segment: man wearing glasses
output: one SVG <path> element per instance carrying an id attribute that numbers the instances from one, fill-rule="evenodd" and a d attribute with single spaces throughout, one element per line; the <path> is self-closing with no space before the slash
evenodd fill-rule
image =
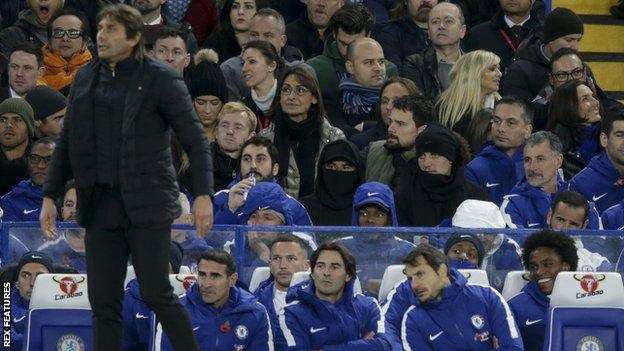
<path id="1" fill-rule="evenodd" d="M 43 191 L 42 187 L 51 160 L 52 154 L 56 145 L 55 139 L 49 137 L 45 137 L 34 142 L 26 159 L 28 173 L 29 179 L 21 181 L 8 193 L 1 198 L 1 206 L 4 211 L 3 221 L 36 221 L 38 220 L 43 199 Z"/>
<path id="2" fill-rule="evenodd" d="M 44 57 L 44 62 L 45 72 L 43 76 L 43 81 L 49 86 L 60 91 L 66 96 L 68 95 L 70 86 L 78 69 L 93 59 L 92 55 L 87 46 L 89 36 L 88 33 L 88 23 L 85 17 L 82 13 L 74 11 L 61 11 L 51 19 L 47 28 L 48 44 L 44 45 L 42 49 Z"/>

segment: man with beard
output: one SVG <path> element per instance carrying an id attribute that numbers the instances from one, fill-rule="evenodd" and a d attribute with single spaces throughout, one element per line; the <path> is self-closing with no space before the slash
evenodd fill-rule
<path id="1" fill-rule="evenodd" d="M 47 31 L 46 27 L 51 18 L 54 17 L 57 12 L 63 8 L 65 0 L 26 0 L 28 8 L 19 13 L 19 17 L 16 23 L 0 32 L 0 53 L 7 55 L 12 51 L 14 46 L 26 42 L 31 42 L 37 49 L 41 49 L 48 41 Z"/>
<path id="2" fill-rule="evenodd" d="M 159 32 L 166 26 L 173 26 L 183 32 L 183 35 L 186 39 L 186 47 L 189 53 L 193 54 L 198 51 L 197 41 L 194 35 L 190 24 L 184 22 L 183 24 L 179 25 L 173 20 L 163 15 L 163 5 L 166 0 L 130 0 L 130 5 L 135 8 L 141 13 L 145 27 L 143 33 L 143 39 L 147 50 L 151 50 L 153 47 Z"/>
<path id="3" fill-rule="evenodd" d="M 19 98 L 9 98 L 0 103 L 0 195 L 7 193 L 15 185 L 28 177 L 27 168 L 27 155 L 31 140 L 34 136 L 35 130 L 33 116 L 33 110 L 26 100 Z"/>
<path id="4" fill-rule="evenodd" d="M 373 37 L 381 43 L 386 58 L 400 67 L 402 61 L 410 55 L 419 53 L 427 47 L 427 34 L 429 13 L 434 6 L 438 4 L 438 0 L 403 0 L 398 1 L 393 11 L 397 17 L 391 21 L 380 25 L 380 28 L 373 31 Z"/>
<path id="5" fill-rule="evenodd" d="M 367 155 L 366 181 L 377 181 L 389 185 L 391 189 L 395 189 L 397 179 L 400 173 L 407 169 L 408 162 L 416 156 L 415 143 L 416 137 L 426 128 L 427 124 L 434 120 L 434 106 L 432 101 L 426 98 L 418 96 L 403 96 L 395 99 L 393 107 L 388 117 L 388 139 L 371 143 Z"/>

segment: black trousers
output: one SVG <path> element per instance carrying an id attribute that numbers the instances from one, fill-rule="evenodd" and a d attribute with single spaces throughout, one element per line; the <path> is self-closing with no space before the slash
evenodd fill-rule
<path id="1" fill-rule="evenodd" d="M 124 293 L 124 281 L 130 254 L 140 287 L 142 298 L 155 313 L 176 350 L 198 350 L 188 313 L 175 296 L 168 279 L 169 268 L 170 222 L 152 227 L 143 227 L 132 224 L 124 209 L 122 197 L 118 188 L 106 188 L 97 186 L 94 192 L 91 221 L 87 224 L 85 237 L 89 300 L 92 308 L 93 316 L 94 350 L 99 351 L 122 350 L 122 308 Z"/>

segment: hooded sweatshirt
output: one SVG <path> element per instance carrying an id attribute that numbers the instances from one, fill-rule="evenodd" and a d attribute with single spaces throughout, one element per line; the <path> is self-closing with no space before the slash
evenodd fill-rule
<path id="1" fill-rule="evenodd" d="M 27 324 L 27 316 L 29 308 L 29 300 L 23 299 L 15 286 L 12 286 L 10 292 L 11 300 L 10 298 L 11 338 L 11 351 L 18 351 L 22 350 L 22 345 Z"/>
<path id="2" fill-rule="evenodd" d="M 595 203 L 596 208 L 600 214 L 610 207 L 619 203 L 624 197 L 624 181 L 620 181 L 623 178 L 610 161 L 605 150 L 598 155 L 592 158 L 587 167 L 577 174 L 570 182 L 569 189 L 581 193 L 587 200 Z"/>
<path id="3" fill-rule="evenodd" d="M 557 184 L 557 191 L 549 195 L 541 189 L 533 186 L 529 184 L 526 177 L 511 190 L 509 195 L 505 196 L 501 208 L 505 221 L 510 228 L 547 228 L 546 218 L 548 211 L 554 199 L 559 191 L 565 190 L 566 186 L 565 182 L 558 179 Z"/>
<path id="4" fill-rule="evenodd" d="M 542 350 L 543 347 L 548 309 L 550 301 L 549 297 L 540 291 L 539 287 L 536 281 L 532 280 L 528 284 L 524 286 L 521 292 L 513 297 L 509 301 L 509 305 L 514 315 L 515 320 L 522 337 L 526 350 Z"/>
<path id="5" fill-rule="evenodd" d="M 1 197 L 1 206 L 4 211 L 4 215 L 2 219 L 5 221 L 38 221 L 43 200 L 43 187 L 34 185 L 30 179 L 19 182 L 9 193 Z"/>

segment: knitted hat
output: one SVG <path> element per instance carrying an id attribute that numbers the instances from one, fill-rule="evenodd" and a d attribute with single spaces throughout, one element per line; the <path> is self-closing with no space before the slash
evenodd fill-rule
<path id="1" fill-rule="evenodd" d="M 49 116 L 62 110 L 67 107 L 67 99 L 57 90 L 45 85 L 39 85 L 30 90 L 25 97 L 26 101 L 30 104 L 34 112 L 34 120 L 42 120 Z"/>
<path id="2" fill-rule="evenodd" d="M 426 128 L 416 139 L 415 148 L 416 146 L 417 157 L 426 152 L 434 153 L 443 156 L 447 159 L 452 162 L 457 158 L 460 146 L 460 144 L 451 130 L 437 123 L 430 123 Z"/>
<path id="3" fill-rule="evenodd" d="M 170 246 L 170 256 L 169 261 L 172 267 L 173 272 L 174 274 L 178 274 L 180 270 L 180 267 L 182 262 L 183 254 L 183 250 L 180 244 L 176 243 L 178 242 L 171 241 Z"/>
<path id="4" fill-rule="evenodd" d="M 485 254 L 485 250 L 483 244 L 476 235 L 469 233 L 456 233 L 451 236 L 446 242 L 444 246 L 444 254 L 446 255 L 453 245 L 459 242 L 467 241 L 473 244 L 476 249 L 478 253 L 478 267 L 480 267 L 484 258 Z"/>
<path id="5" fill-rule="evenodd" d="M 31 251 L 24 254 L 20 259 L 18 263 L 17 268 L 15 272 L 15 280 L 17 280 L 19 273 L 24 266 L 29 263 L 37 263 L 41 264 L 47 268 L 50 273 L 54 272 L 52 259 L 46 254 L 36 251 Z"/>
<path id="6" fill-rule="evenodd" d="M 549 43 L 564 36 L 572 34 L 584 34 L 584 28 L 582 20 L 572 11 L 566 8 L 556 8 L 549 14 L 545 20 L 543 32 L 544 34 L 544 42 Z"/>
<path id="7" fill-rule="evenodd" d="M 209 56 L 198 55 L 196 60 L 196 64 L 192 72 L 189 86 L 189 90 L 191 97 L 193 100 L 199 96 L 208 95 L 212 95 L 217 97 L 224 103 L 228 102 L 228 91 L 224 76 L 218 64 L 210 60 Z M 202 58 L 206 56 L 206 60 Z M 199 55 L 202 51 L 200 49 Z"/>
<path id="8" fill-rule="evenodd" d="M 8 98 L 3 101 L 0 105 L 0 116 L 6 113 L 14 113 L 22 117 L 27 126 L 30 138 L 34 137 L 34 121 L 33 117 L 34 113 L 32 108 L 27 101 L 21 98 Z"/>

